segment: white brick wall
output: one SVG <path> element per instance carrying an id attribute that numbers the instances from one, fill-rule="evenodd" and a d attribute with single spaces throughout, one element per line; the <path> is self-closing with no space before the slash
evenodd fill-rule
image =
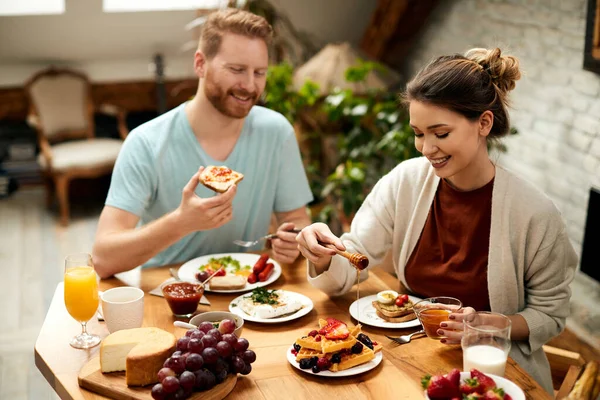
<path id="1" fill-rule="evenodd" d="M 518 57 L 524 73 L 511 95 L 513 108 L 511 112 L 512 124 L 520 131 L 518 136 L 505 139 L 509 152 L 495 157 L 498 162 L 537 186 L 553 200 L 564 217 L 569 235 L 578 253 L 581 251 L 590 186 L 600 187 L 600 76 L 582 69 L 587 0 L 461 0 L 457 1 L 440 2 L 407 58 L 405 76 L 411 76 L 431 59 L 439 55 L 465 51 L 472 47 L 498 47 Z M 584 322 L 576 312 L 569 320 L 575 331 L 580 333 L 595 345 L 600 347 L 600 299 L 590 306 L 590 299 L 585 297 L 591 287 L 600 294 L 600 285 L 582 276 L 577 278 L 573 286 L 573 304 L 582 306 L 588 311 L 580 314 L 589 316 Z M 585 282 L 588 286 L 586 291 L 581 285 Z"/>

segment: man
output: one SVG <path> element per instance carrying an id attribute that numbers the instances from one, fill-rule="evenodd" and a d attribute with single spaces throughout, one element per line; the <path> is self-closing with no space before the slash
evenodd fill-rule
<path id="1" fill-rule="evenodd" d="M 264 18 L 241 10 L 227 9 L 211 14 L 205 24 L 194 60 L 194 68 L 200 84 L 194 99 L 133 130 L 125 141 L 116 163 L 106 203 L 100 218 L 93 254 L 96 271 L 102 279 L 142 264 L 146 267 L 185 261 L 200 255 L 244 250 L 231 242 L 235 239 L 256 239 L 267 233 L 273 211 L 279 224 L 278 239 L 272 240 L 273 258 L 285 263 L 292 262 L 299 254 L 292 229 L 311 224 L 305 208 L 312 198 L 292 126 L 281 114 L 255 105 L 264 90 L 268 63 L 268 46 L 273 30 Z M 224 165 L 245 175 L 244 180 L 223 194 L 216 194 L 199 183 L 198 176 L 207 165 Z"/>

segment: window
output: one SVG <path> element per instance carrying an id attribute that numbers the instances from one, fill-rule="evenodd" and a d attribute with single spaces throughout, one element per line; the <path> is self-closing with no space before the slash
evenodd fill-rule
<path id="1" fill-rule="evenodd" d="M 193 10 L 198 9 L 216 9 L 228 7 L 229 0 L 103 0 L 103 12 L 132 12 L 155 11 Z"/>
<path id="2" fill-rule="evenodd" d="M 584 69 L 600 74 L 600 0 L 588 0 L 587 21 L 586 28 L 584 58 Z"/>
<path id="3" fill-rule="evenodd" d="M 34 15 L 63 14 L 65 11 L 65 0 L 0 0 L 0 16 L 13 16 Z"/>

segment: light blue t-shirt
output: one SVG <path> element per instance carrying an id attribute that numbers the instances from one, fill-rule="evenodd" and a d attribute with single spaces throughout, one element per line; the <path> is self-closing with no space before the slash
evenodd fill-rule
<path id="1" fill-rule="evenodd" d="M 140 225 L 146 224 L 176 209 L 180 205 L 182 190 L 200 166 L 223 165 L 244 174 L 244 178 L 239 184 L 233 203 L 233 219 L 219 228 L 190 234 L 152 258 L 144 266 L 155 266 L 187 261 L 197 256 L 225 252 L 240 252 L 247 250 L 232 243 L 234 239 L 253 240 L 267 234 L 272 213 L 290 211 L 307 205 L 313 198 L 302 163 L 293 127 L 280 113 L 255 105 L 245 119 L 241 134 L 231 153 L 225 161 L 216 161 L 206 154 L 193 133 L 182 105 L 134 129 L 127 137 L 118 156 L 112 176 L 111 184 L 105 204 L 130 212 L 140 217 Z M 215 193 L 199 183 L 195 193 L 201 197 L 213 197 Z"/>

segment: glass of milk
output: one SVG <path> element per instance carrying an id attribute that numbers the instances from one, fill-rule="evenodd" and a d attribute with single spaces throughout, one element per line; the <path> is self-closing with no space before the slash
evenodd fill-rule
<path id="1" fill-rule="evenodd" d="M 488 373 L 500 376 L 504 376 L 505 368 L 507 359 L 511 346 L 511 341 L 510 337 L 511 329 L 511 322 L 509 318 L 502 314 L 491 312 L 476 312 L 465 316 L 464 322 L 464 333 L 461 342 L 461 346 L 463 350 L 463 370 L 467 372 L 474 368 L 484 373 Z"/>

